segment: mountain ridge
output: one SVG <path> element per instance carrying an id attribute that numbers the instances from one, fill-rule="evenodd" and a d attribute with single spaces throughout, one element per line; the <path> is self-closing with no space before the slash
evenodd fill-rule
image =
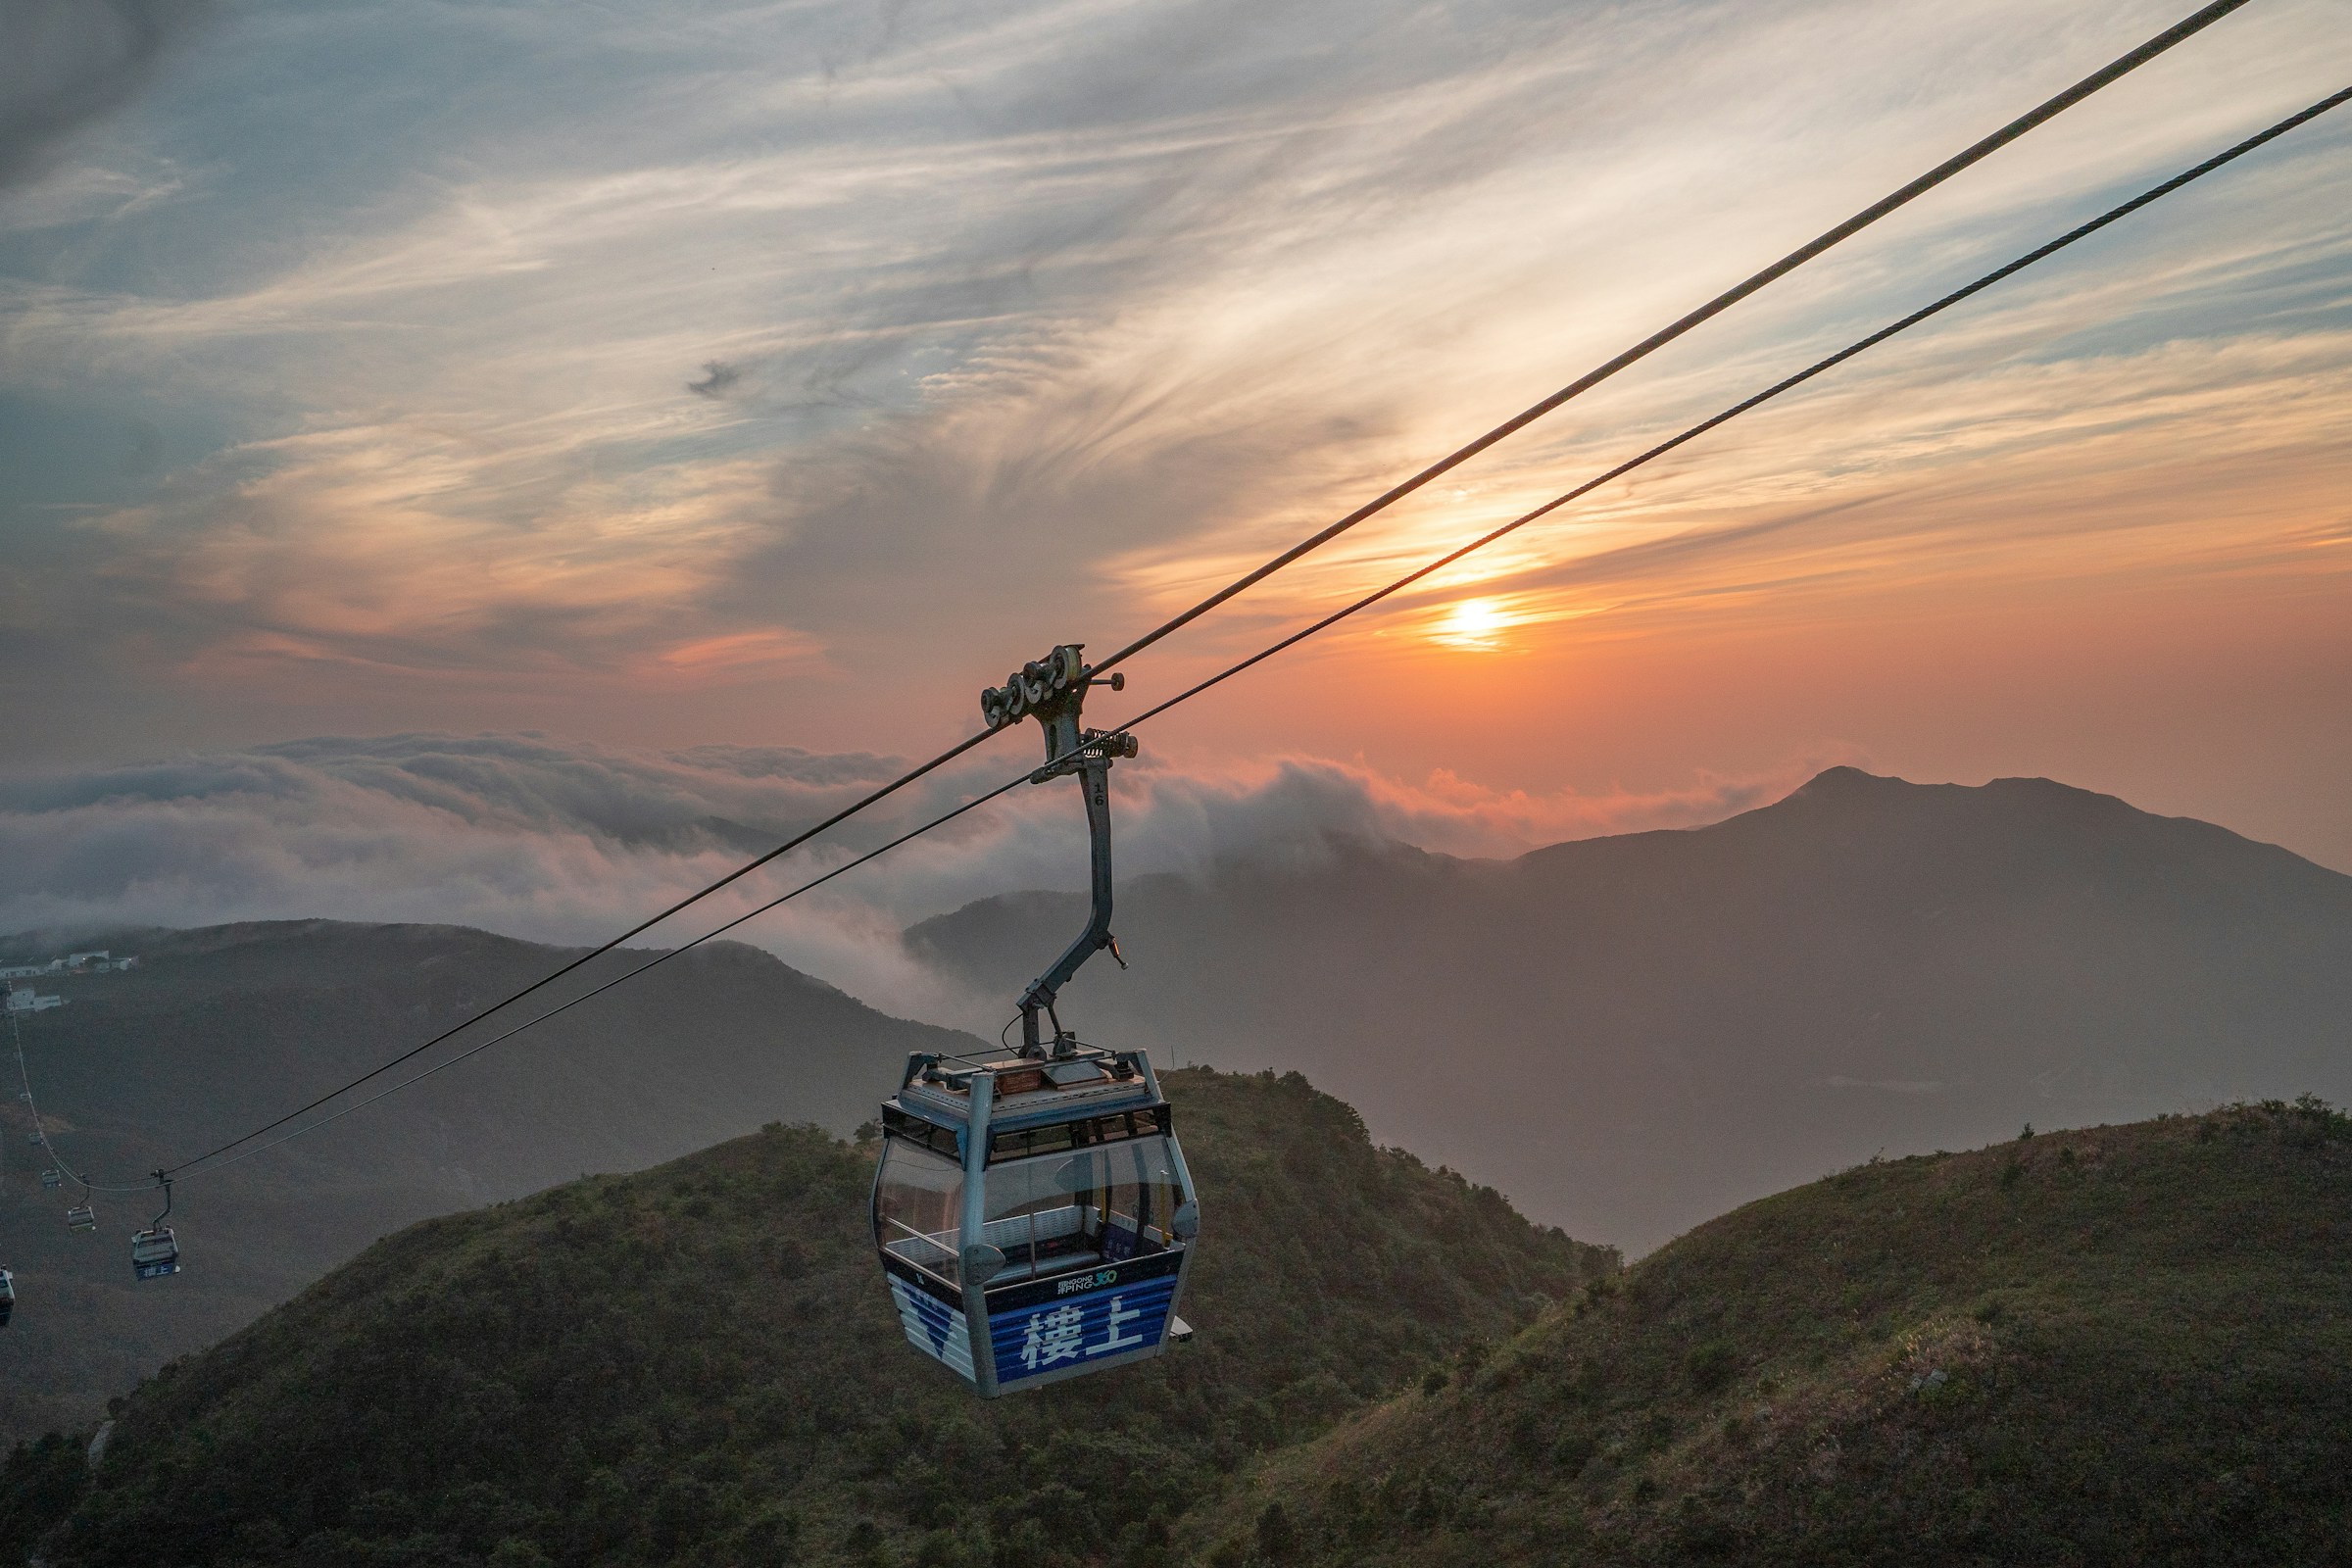
<path id="1" fill-rule="evenodd" d="M 1334 843 L 1279 865 L 1236 864 L 1123 883 L 1115 924 L 1132 969 L 1085 972 L 1064 992 L 1063 1016 L 1102 1036 L 1230 1066 L 1304 1071 L 1350 1096 L 1383 1137 L 1476 1169 L 1541 1217 L 1643 1249 L 1733 1203 L 1872 1153 L 1982 1144 L 2029 1119 L 2089 1123 L 2309 1090 L 2352 1100 L 2340 1019 L 2352 1011 L 2352 878 L 2194 819 L 2155 817 L 2115 799 L 2044 780 L 1920 786 L 1845 768 L 1828 770 L 1785 799 L 1707 826 L 1565 842 L 1504 861 L 1469 861 L 1383 845 Z M 1041 893 L 982 901 L 907 929 L 907 949 L 956 982 L 1001 976 L 1078 919 L 1075 896 Z M 1475 1048 L 1484 1080 L 1447 1070 L 1446 1060 Z"/>

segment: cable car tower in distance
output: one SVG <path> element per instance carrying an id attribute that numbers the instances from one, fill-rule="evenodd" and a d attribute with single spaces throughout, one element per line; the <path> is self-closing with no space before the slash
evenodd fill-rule
<path id="1" fill-rule="evenodd" d="M 1147 1358 L 1191 1334 L 1175 1312 L 1199 1228 L 1199 1206 L 1166 1102 L 1145 1052 L 1090 1048 L 1061 1026 L 1055 998 L 1089 956 L 1105 948 L 1125 966 L 1109 929 L 1113 899 L 1107 773 L 1114 760 L 1138 755 L 1134 736 L 1082 729 L 1082 703 L 1095 677 L 1082 661 L 1082 644 L 1065 644 L 981 695 L 982 714 L 993 731 L 1034 716 L 1045 730 L 1046 760 L 1030 782 L 1074 775 L 1081 784 L 1093 850 L 1089 925 L 1020 996 L 1021 1046 L 1003 1055 L 911 1054 L 899 1092 L 882 1106 L 883 1147 L 869 1210 L 880 1261 L 909 1342 L 959 1374 L 985 1398 Z"/>

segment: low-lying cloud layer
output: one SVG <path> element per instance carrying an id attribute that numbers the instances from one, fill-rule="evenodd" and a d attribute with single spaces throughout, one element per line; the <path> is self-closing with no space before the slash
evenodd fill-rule
<path id="1" fill-rule="evenodd" d="M 465 923 L 544 941 L 600 941 L 789 837 L 900 771 L 898 759 L 723 746 L 656 754 L 509 735 L 322 738 L 138 764 L 0 778 L 0 931 L 311 917 Z M 1115 776 L 1116 843 L 1122 875 L 1194 870 L 1224 859 L 1323 854 L 1333 838 L 1399 841 L 1456 855 L 1502 856 L 1567 837 L 1711 821 L 1776 797 L 1801 776 L 1702 781 L 1675 795 L 1593 797 L 1493 792 L 1444 774 L 1413 785 L 1319 759 L 1289 759 L 1247 770 L 1193 772 L 1148 760 L 1121 764 Z M 872 1001 L 905 1011 L 961 1010 L 900 954 L 895 934 L 907 923 L 996 893 L 1084 885 L 1084 820 L 1068 785 L 1019 792 L 737 933 Z M 643 939 L 666 946 L 709 928 L 998 782 L 1019 764 L 1002 756 L 932 780 Z"/>

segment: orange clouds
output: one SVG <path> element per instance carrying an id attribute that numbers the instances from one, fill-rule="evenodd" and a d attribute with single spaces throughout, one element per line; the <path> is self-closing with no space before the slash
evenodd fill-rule
<path id="1" fill-rule="evenodd" d="M 2055 12 L 2016 0 L 1894 8 L 1833 0 L 1767 8 L 1288 7 L 1249 18 L 1186 3 L 892 13 L 822 0 L 791 11 L 719 2 L 687 30 L 630 2 L 583 18 L 435 11 L 388 52 L 358 18 L 252 6 L 170 113 L 124 119 L 0 219 L 1 391 L 73 421 L 135 408 L 179 465 L 159 481 L 90 477 L 83 454 L 31 454 L 58 511 L 17 513 L 8 625 L 97 750 L 123 756 L 172 736 L 561 723 L 622 740 L 776 739 L 923 752 L 967 724 L 970 687 L 1055 638 L 1112 642 L 1264 558 L 2171 19 L 2137 0 Z M 1807 627 L 1888 668 L 1920 658 L 1927 624 L 2188 592 L 2259 629 L 2283 596 L 2341 594 L 2352 440 L 2352 170 L 2343 129 L 2321 125 L 1465 564 L 1168 723 L 1188 757 L 1360 756 L 1382 777 L 1453 770 L 1547 796 L 1667 793 L 1705 770 L 1745 777 L 1849 747 L 1931 777 L 1965 772 L 2008 739 L 2096 728 L 2088 686 L 2066 717 L 1914 760 L 1907 693 L 1823 706 Z M 1416 565 L 2226 141 L 2352 70 L 2352 42 L 2321 0 L 2280 0 L 2246 12 L 1165 645 L 1132 672 L 1152 692 Z M 2237 734 L 2220 698 L 2174 718 L 2186 735 Z M 348 116 L 313 114 L 320 59 L 336 61 Z M 2245 768 L 2284 767 L 2300 717 L 2251 751 Z M 2305 759 L 2303 793 L 2341 789 Z"/>
<path id="2" fill-rule="evenodd" d="M 812 639 L 783 628 L 723 635 L 685 642 L 659 651 L 644 664 L 649 673 L 697 681 L 746 678 L 808 665 L 822 658 L 821 647 Z"/>

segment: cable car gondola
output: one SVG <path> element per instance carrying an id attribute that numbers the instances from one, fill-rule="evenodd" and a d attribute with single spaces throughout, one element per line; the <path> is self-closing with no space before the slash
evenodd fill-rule
<path id="1" fill-rule="evenodd" d="M 1063 1029 L 1053 1006 L 1058 991 L 1095 951 L 1110 948 L 1111 875 L 1107 774 L 1113 757 L 1136 755 L 1133 736 L 1080 730 L 1082 697 L 1092 680 L 1076 645 L 1063 645 L 981 700 L 991 728 L 1035 715 L 1046 729 L 1047 760 L 1032 782 L 1075 773 L 1082 783 L 1092 841 L 1092 916 L 1086 930 L 1021 997 L 1022 1046 L 996 1057 L 915 1054 L 881 1115 L 883 1146 L 869 1208 L 877 1251 L 908 1341 L 957 1373 L 984 1398 L 1147 1358 L 1191 1334 L 1175 1313 L 1199 1230 L 1197 1199 L 1159 1084 L 1145 1052 L 1089 1048 Z"/>
<path id="2" fill-rule="evenodd" d="M 135 1232 L 130 1246 L 135 1277 L 141 1281 L 179 1273 L 178 1250 L 174 1231 L 171 1227 L 159 1226 Z"/>
<path id="3" fill-rule="evenodd" d="M 39 1174 L 43 1190 L 56 1190 L 62 1187 L 63 1179 L 61 1171 L 53 1168 L 44 1170 Z"/>
<path id="4" fill-rule="evenodd" d="M 13 1316 L 16 1299 L 14 1281 L 12 1271 L 0 1266 L 0 1327 L 6 1327 Z"/>
<path id="5" fill-rule="evenodd" d="M 94 1208 L 88 1202 L 69 1207 L 66 1217 L 70 1229 L 76 1231 L 94 1231 L 96 1227 Z"/>
<path id="6" fill-rule="evenodd" d="M 166 1195 L 166 1205 L 150 1227 L 134 1233 L 131 1242 L 131 1255 L 135 1278 L 142 1281 L 176 1274 L 179 1270 L 179 1252 L 174 1231 L 163 1223 L 172 1208 L 172 1183 L 160 1170 L 156 1175 Z"/>

